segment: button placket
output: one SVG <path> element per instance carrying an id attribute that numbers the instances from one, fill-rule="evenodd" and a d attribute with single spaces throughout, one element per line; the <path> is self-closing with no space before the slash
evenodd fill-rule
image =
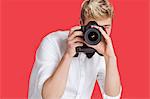
<path id="1" fill-rule="evenodd" d="M 80 72 L 80 80 L 78 88 L 77 96 L 76 99 L 81 99 L 82 97 L 81 98 L 82 91 L 84 87 L 85 78 L 84 65 L 84 58 L 81 53 L 79 56 L 79 58 Z"/>

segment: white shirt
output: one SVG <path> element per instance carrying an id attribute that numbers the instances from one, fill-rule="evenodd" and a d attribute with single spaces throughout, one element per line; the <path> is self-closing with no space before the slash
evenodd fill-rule
<path id="1" fill-rule="evenodd" d="M 104 89 L 104 84 L 106 67 L 104 57 L 99 55 L 96 53 L 94 54 L 92 58 L 88 59 L 84 53 L 79 53 L 79 56 L 72 59 L 70 66 L 69 73 L 65 90 L 63 96 L 62 95 L 61 99 L 90 99 L 93 91 L 96 80 L 98 80 L 98 81 L 101 91 L 103 98 L 104 99 L 119 99 L 121 94 L 121 88 L 119 95 L 115 97 L 111 97 L 105 94 Z M 43 84 L 54 72 L 64 53 L 66 49 L 66 39 L 67 41 L 69 31 L 56 31 L 58 32 L 51 33 L 45 37 L 44 38 L 41 43 L 36 53 L 36 58 L 32 71 L 30 79 L 30 83 L 29 90 L 28 99 L 42 99 L 41 92 L 43 85 Z"/>

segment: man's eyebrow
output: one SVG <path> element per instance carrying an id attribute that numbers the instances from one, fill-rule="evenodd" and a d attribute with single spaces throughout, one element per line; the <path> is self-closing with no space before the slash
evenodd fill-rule
<path id="1" fill-rule="evenodd" d="M 109 24 L 105 25 L 102 26 L 112 26 Z"/>
<path id="2" fill-rule="evenodd" d="M 105 25 L 98 25 L 101 26 L 112 26 L 109 24 Z"/>

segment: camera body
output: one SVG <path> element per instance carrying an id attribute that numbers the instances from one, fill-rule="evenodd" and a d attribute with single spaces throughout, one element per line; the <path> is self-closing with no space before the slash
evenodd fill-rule
<path id="1" fill-rule="evenodd" d="M 81 37 L 87 44 L 92 45 L 96 45 L 101 41 L 102 37 L 102 35 L 100 31 L 96 28 L 90 27 L 93 26 L 97 26 L 102 27 L 103 30 L 105 30 L 104 27 L 100 26 L 94 21 L 90 21 L 87 25 L 83 26 L 82 25 L 80 30 L 77 31 L 82 31 L 83 32 L 83 36 Z M 73 57 L 77 57 L 79 53 L 80 52 L 81 52 L 85 53 L 88 58 L 90 58 L 96 53 L 94 52 L 98 52 L 94 49 L 95 48 L 89 47 L 85 44 L 84 45 L 80 47 L 76 47 L 76 55 Z M 97 53 L 101 55 L 103 54 Z"/>

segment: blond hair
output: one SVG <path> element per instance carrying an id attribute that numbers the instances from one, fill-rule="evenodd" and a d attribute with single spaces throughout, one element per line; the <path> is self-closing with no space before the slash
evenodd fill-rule
<path id="1" fill-rule="evenodd" d="M 109 2 L 108 0 L 86 0 L 84 1 L 83 2 L 81 6 L 81 13 L 80 18 L 81 16 L 81 21 L 84 23 L 85 20 L 88 19 L 99 19 L 103 20 L 101 19 L 112 18 L 113 16 L 114 11 L 113 13 L 113 8 L 112 6 Z"/>

